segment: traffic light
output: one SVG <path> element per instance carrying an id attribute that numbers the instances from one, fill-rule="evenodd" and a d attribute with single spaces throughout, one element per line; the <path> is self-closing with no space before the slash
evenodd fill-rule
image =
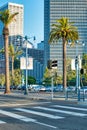
<path id="1" fill-rule="evenodd" d="M 85 69 L 81 68 L 80 73 L 83 74 L 84 74 L 84 70 Z"/>
<path id="2" fill-rule="evenodd" d="M 57 60 L 53 60 L 52 63 L 52 68 L 53 68 L 57 67 L 58 63 Z"/>
<path id="3" fill-rule="evenodd" d="M 52 62 L 52 60 L 48 60 L 47 65 L 48 70 L 49 69 L 56 68 L 58 64 L 57 60 L 53 60 Z"/>

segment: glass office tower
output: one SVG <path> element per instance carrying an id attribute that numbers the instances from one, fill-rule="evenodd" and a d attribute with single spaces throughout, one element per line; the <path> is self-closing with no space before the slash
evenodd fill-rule
<path id="1" fill-rule="evenodd" d="M 44 0 L 44 36 L 45 52 L 45 66 L 46 68 L 48 58 L 49 59 L 57 59 L 58 61 L 58 73 L 62 74 L 62 62 L 63 64 L 62 57 L 62 45 L 61 41 L 57 41 L 59 42 L 54 44 L 56 45 L 49 45 L 48 41 L 49 37 L 49 34 L 51 30 L 51 25 L 56 22 L 56 19 L 60 19 L 62 17 L 67 17 L 73 22 L 75 22 L 75 26 L 79 27 L 78 28 L 79 35 L 79 39 L 78 46 L 75 42 L 75 46 L 74 46 L 70 48 L 69 44 L 67 47 L 67 57 L 70 58 L 75 58 L 77 52 L 81 57 L 83 53 L 87 52 L 87 0 Z M 82 45 L 82 43 L 85 43 L 85 46 Z"/>

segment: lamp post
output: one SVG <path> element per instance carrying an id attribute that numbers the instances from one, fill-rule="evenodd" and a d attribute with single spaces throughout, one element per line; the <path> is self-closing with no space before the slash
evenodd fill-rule
<path id="1" fill-rule="evenodd" d="M 29 39 L 33 38 L 34 42 L 36 40 L 35 36 L 31 37 L 24 36 L 26 37 L 21 37 L 24 38 L 25 42 L 26 54 L 25 58 L 26 56 L 26 79 L 25 86 L 25 90 L 24 94 L 27 95 L 28 95 L 28 46 L 27 48 L 28 43 L 28 39 Z M 19 41 L 19 38 L 18 39 Z"/>
<path id="2" fill-rule="evenodd" d="M 78 46 L 77 46 L 79 42 L 78 40 L 76 43 L 76 57 L 75 61 L 76 67 L 76 88 L 78 95 L 78 101 L 80 101 L 80 63 L 81 65 L 80 60 L 81 62 L 80 55 L 78 53 Z M 82 43 L 83 46 L 86 44 Z"/>
<path id="3" fill-rule="evenodd" d="M 28 75 L 28 70 L 27 72 L 28 68 L 27 69 L 28 66 L 28 50 L 27 46 L 28 40 L 29 39 L 33 38 L 35 40 L 36 39 L 35 36 L 27 38 L 29 37 L 25 36 L 24 39 L 25 39 L 26 47 L 26 85 L 24 94 L 27 95 L 28 93 L 28 77 L 27 79 Z"/>

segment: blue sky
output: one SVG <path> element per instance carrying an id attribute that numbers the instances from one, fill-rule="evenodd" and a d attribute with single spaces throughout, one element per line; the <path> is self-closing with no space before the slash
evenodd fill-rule
<path id="1" fill-rule="evenodd" d="M 24 35 L 26 35 L 30 37 L 35 36 L 36 36 L 36 43 L 37 43 L 41 42 L 44 38 L 44 0 L 0 0 L 0 6 L 6 3 L 7 2 L 11 2 L 19 4 L 23 4 L 24 6 Z"/>

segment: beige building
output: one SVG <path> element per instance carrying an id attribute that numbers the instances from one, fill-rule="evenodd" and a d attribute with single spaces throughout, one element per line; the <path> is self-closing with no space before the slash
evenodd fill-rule
<path id="1" fill-rule="evenodd" d="M 7 3 L 0 7 L 0 11 L 2 11 L 8 9 L 9 9 L 12 14 L 16 12 L 18 12 L 18 15 L 15 16 L 15 21 L 10 24 L 9 27 L 9 44 L 14 44 L 16 46 L 17 45 L 21 45 L 22 41 L 21 35 L 22 36 L 23 36 L 23 32 L 24 18 L 24 6 L 19 4 L 13 3 L 9 3 L 11 2 Z M 4 47 L 4 45 L 2 33 L 3 28 L 3 24 L 0 20 L 0 49 Z M 5 58 L 4 57 L 1 53 L 0 56 L 0 64 L 2 64 L 1 60 Z M 17 41 L 17 38 L 19 35 L 21 40 Z"/>

